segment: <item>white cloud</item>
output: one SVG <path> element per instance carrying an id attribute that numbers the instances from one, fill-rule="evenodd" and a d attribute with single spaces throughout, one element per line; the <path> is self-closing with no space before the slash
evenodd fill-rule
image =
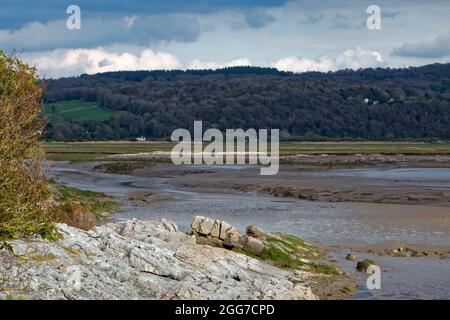
<path id="1" fill-rule="evenodd" d="M 92 74 L 101 72 L 125 70 L 139 70 L 176 69 L 182 67 L 176 56 L 169 53 L 161 52 L 155 52 L 149 49 L 144 49 L 136 54 L 128 52 L 119 53 L 106 51 L 103 47 L 95 49 L 57 49 L 49 52 L 25 53 L 22 55 L 24 60 L 37 67 L 41 75 L 48 78 L 53 78 L 65 76 L 72 76 L 84 73 Z"/>
<path id="2" fill-rule="evenodd" d="M 384 64 L 382 57 L 380 53 L 376 51 L 371 51 L 365 50 L 360 47 L 355 47 L 355 48 L 347 50 L 340 54 L 336 57 L 335 62 L 336 69 L 341 69 L 345 68 L 356 69 L 362 68 L 377 67 L 385 65 Z"/>
<path id="3" fill-rule="evenodd" d="M 333 62 L 330 58 L 323 57 L 316 61 L 311 59 L 304 58 L 300 58 L 293 56 L 291 56 L 278 60 L 271 65 L 281 71 L 290 71 L 298 73 L 312 71 L 319 71 L 324 72 L 334 69 Z"/>
<path id="4" fill-rule="evenodd" d="M 54 78 L 68 76 L 75 76 L 83 73 L 92 74 L 109 71 L 136 70 L 160 70 L 183 69 L 215 69 L 238 66 L 252 66 L 251 61 L 247 58 L 237 58 L 227 62 L 210 61 L 195 59 L 184 65 L 175 55 L 165 52 L 157 52 L 147 48 L 106 48 L 100 47 L 92 49 L 58 49 L 51 51 L 41 52 L 23 53 L 22 58 L 31 65 L 36 66 L 43 77 Z M 293 56 L 284 58 L 270 64 L 279 70 L 297 72 L 317 71 L 324 72 L 347 68 L 355 69 L 380 66 L 384 65 L 381 55 L 375 51 L 369 51 L 356 47 L 338 54 L 335 58 L 323 57 L 317 60 L 297 57 Z"/>
<path id="5" fill-rule="evenodd" d="M 220 63 L 212 61 L 204 61 L 197 59 L 194 60 L 188 64 L 187 69 L 218 69 L 226 67 L 245 66 L 250 66 L 251 64 L 250 60 L 246 58 L 236 58 L 238 59 L 234 59 L 229 62 L 225 63 Z"/>
<path id="6" fill-rule="evenodd" d="M 51 78 L 74 76 L 84 73 L 91 74 L 110 71 L 157 70 L 186 69 L 217 69 L 226 67 L 241 66 L 248 66 L 252 63 L 246 58 L 237 58 L 225 63 L 221 63 L 213 61 L 204 61 L 196 59 L 185 65 L 181 63 L 175 55 L 165 52 L 156 52 L 147 48 L 128 50 L 119 50 L 99 47 L 94 49 L 57 49 L 52 51 L 42 52 L 23 53 L 22 58 L 29 64 L 37 67 L 42 77 Z"/>
<path id="7" fill-rule="evenodd" d="M 337 55 L 335 59 L 327 57 L 322 57 L 316 60 L 292 56 L 284 58 L 272 63 L 272 66 L 282 71 L 290 71 L 298 73 L 312 71 L 317 71 L 322 72 L 333 71 L 346 68 L 355 69 L 384 66 L 384 63 L 381 54 L 375 51 L 371 51 L 365 50 L 359 47 L 355 47 L 355 48 L 347 50 Z"/>

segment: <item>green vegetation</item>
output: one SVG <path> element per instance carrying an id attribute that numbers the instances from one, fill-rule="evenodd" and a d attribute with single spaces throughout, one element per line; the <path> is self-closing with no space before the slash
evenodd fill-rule
<path id="1" fill-rule="evenodd" d="M 81 121 L 85 120 L 102 121 L 106 120 L 111 117 L 114 113 L 107 110 L 101 107 L 95 102 L 89 102 L 78 100 L 69 100 L 46 104 L 44 109 L 44 113 L 50 123 L 54 123 L 64 121 Z"/>
<path id="2" fill-rule="evenodd" d="M 95 102 L 100 106 L 115 112 L 114 116 L 104 121 L 78 120 L 74 121 L 62 121 L 48 128 L 47 139 L 61 141 L 122 140 L 140 136 L 156 139 L 167 139 L 176 128 L 192 129 L 193 120 L 203 120 L 203 128 L 216 128 L 222 131 L 228 128 L 280 128 L 280 137 L 285 140 L 310 141 L 367 141 L 450 140 L 450 64 L 434 64 L 415 68 L 391 69 L 340 70 L 336 72 L 291 74 L 267 68 L 239 67 L 216 70 L 114 72 L 53 80 L 49 81 L 45 97 L 46 103 L 51 103 L 76 99 Z"/>
<path id="3" fill-rule="evenodd" d="M 118 174 L 122 174 L 127 175 L 133 173 L 133 171 L 137 169 L 150 167 L 162 162 L 158 162 L 149 160 L 143 160 L 141 161 L 114 161 L 103 163 L 95 167 L 94 170 L 106 173 Z"/>
<path id="4" fill-rule="evenodd" d="M 355 290 L 353 287 L 348 286 L 344 286 L 342 289 L 343 292 L 347 294 L 353 294 Z"/>
<path id="5" fill-rule="evenodd" d="M 332 275 L 339 275 L 339 271 L 335 268 L 329 265 L 325 264 L 312 264 L 311 266 L 313 271 L 317 273 Z"/>
<path id="6" fill-rule="evenodd" d="M 77 228 L 88 230 L 95 226 L 100 221 L 107 218 L 108 214 L 118 208 L 118 203 L 112 199 L 112 197 L 100 192 L 96 192 L 65 186 L 61 184 L 53 184 L 54 194 L 55 197 L 58 202 L 57 210 L 58 216 L 58 221 Z"/>
<path id="7" fill-rule="evenodd" d="M 85 161 L 91 160 L 102 156 L 120 154 L 133 154 L 158 151 L 169 151 L 173 148 L 174 144 L 169 142 L 159 141 L 161 142 L 147 142 L 143 143 L 139 142 L 75 142 L 71 143 L 53 142 L 49 142 L 44 144 L 48 159 L 52 160 Z"/>
<path id="8" fill-rule="evenodd" d="M 40 141 L 45 124 L 40 118 L 43 107 L 41 103 L 43 91 L 39 84 L 35 69 L 24 64 L 14 56 L 8 56 L 0 51 L 0 243 L 0 247 L 8 248 L 4 241 L 12 239 L 32 237 L 38 235 L 48 239 L 54 239 L 59 236 L 54 225 L 56 217 L 55 213 L 51 206 L 51 194 L 48 188 L 46 180 L 42 173 L 42 162 L 44 155 Z"/>
<path id="9" fill-rule="evenodd" d="M 324 262 L 326 255 L 322 249 L 311 245 L 298 238 L 291 235 L 282 234 L 278 234 L 274 236 L 268 236 L 261 240 L 264 242 L 265 248 L 263 252 L 258 254 L 242 249 L 234 249 L 248 255 L 265 261 L 275 266 L 291 270 L 302 269 L 320 274 L 335 275 L 340 275 L 339 271 L 334 267 Z"/>
<path id="10" fill-rule="evenodd" d="M 118 208 L 118 204 L 112 198 L 104 193 L 78 189 L 78 188 L 69 187 L 59 184 L 57 184 L 56 196 L 59 202 L 66 205 L 72 202 L 77 202 L 84 206 L 88 208 L 90 212 L 100 217 L 104 214 L 112 211 Z"/>
<path id="11" fill-rule="evenodd" d="M 437 143 L 415 142 L 330 142 L 305 143 L 297 142 L 288 142 L 280 144 L 281 154 L 356 154 L 373 154 L 377 153 L 382 154 L 450 154 L 450 143 Z"/>
<path id="12" fill-rule="evenodd" d="M 26 300 L 26 297 L 21 295 L 20 295 L 16 297 L 10 294 L 9 294 L 4 297 L 3 296 L 3 300 L 12 301 L 10 300 L 15 300 L 22 301 Z"/>

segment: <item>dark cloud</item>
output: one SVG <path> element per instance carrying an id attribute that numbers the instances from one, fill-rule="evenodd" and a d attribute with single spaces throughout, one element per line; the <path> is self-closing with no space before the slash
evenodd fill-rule
<path id="1" fill-rule="evenodd" d="M 421 41 L 409 43 L 404 44 L 399 47 L 395 48 L 392 53 L 393 55 L 405 57 L 432 58 L 440 58 L 450 56 L 450 33 L 448 34 L 439 36 L 434 38 L 430 40 Z"/>
<path id="2" fill-rule="evenodd" d="M 334 28 L 345 29 L 352 29 L 365 27 L 368 16 L 367 12 L 361 9 L 359 13 L 351 12 L 340 12 L 330 13 L 327 15 L 321 15 L 323 21 L 324 19 L 328 20 L 330 27 Z M 400 13 L 396 11 L 385 10 L 381 7 L 381 20 L 386 19 L 395 19 Z"/>
<path id="3" fill-rule="evenodd" d="M 398 17 L 401 13 L 398 11 L 382 10 L 381 12 L 382 18 L 387 18 L 394 19 Z"/>
<path id="4" fill-rule="evenodd" d="M 248 11 L 245 15 L 245 20 L 248 26 L 252 28 L 261 28 L 266 26 L 272 23 L 276 20 L 276 17 L 267 13 L 263 10 L 262 9 L 258 9 L 256 10 Z"/>
<path id="5" fill-rule="evenodd" d="M 178 13 L 208 13 L 226 9 L 241 9 L 246 10 L 251 8 L 281 6 L 285 4 L 288 0 L 128 0 L 124 1 L 104 0 L 42 0 L 38 1 L 22 0 L 0 0 L 0 29 L 16 29 L 28 22 L 37 21 L 43 23 L 52 20 L 60 20 L 67 16 L 65 12 L 68 6 L 74 4 L 79 5 L 85 18 L 90 18 L 111 16 L 127 14 L 135 14 L 148 15 Z"/>
<path id="6" fill-rule="evenodd" d="M 367 17 L 366 13 L 364 12 L 359 15 L 356 15 L 345 13 L 338 12 L 332 15 L 331 14 L 329 21 L 330 21 L 330 25 L 332 28 L 347 29 L 356 28 L 360 28 L 364 26 L 366 21 Z"/>
<path id="7" fill-rule="evenodd" d="M 60 48 L 90 48 L 118 43 L 148 46 L 163 41 L 169 41 L 188 42 L 196 40 L 201 32 L 201 27 L 196 18 L 184 15 L 135 16 L 131 21 L 124 18 L 92 19 L 82 19 L 81 30 L 67 30 L 64 20 L 53 21 L 46 23 L 34 22 L 26 25 L 22 28 L 15 30 L 0 30 L 0 47 L 9 51 L 15 49 L 19 51 L 25 49 L 26 51 L 49 50 Z"/>
<path id="8" fill-rule="evenodd" d="M 306 24 L 311 24 L 318 23 L 324 20 L 324 15 L 320 13 L 307 13 L 304 17 L 300 18 L 300 22 Z"/>

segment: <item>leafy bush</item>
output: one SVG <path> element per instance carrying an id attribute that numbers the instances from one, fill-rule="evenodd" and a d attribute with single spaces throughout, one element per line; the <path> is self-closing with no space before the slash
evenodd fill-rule
<path id="1" fill-rule="evenodd" d="M 42 102 L 43 90 L 40 85 L 36 74 L 36 70 L 23 63 L 14 55 L 7 55 L 0 51 L 0 241 L 18 238 L 24 238 L 38 235 L 48 238 L 54 238 L 57 234 L 53 222 L 55 217 L 51 205 L 51 197 L 43 172 L 44 153 L 41 147 L 40 141 L 45 125 L 41 115 L 43 107 Z"/>
<path id="2" fill-rule="evenodd" d="M 61 205 L 60 211 L 61 213 L 59 220 L 64 223 L 70 226 L 85 230 L 89 230 L 93 228 L 97 224 L 97 220 L 96 216 L 92 213 L 88 207 L 80 203 L 75 202 L 71 201 L 67 201 Z"/>
<path id="3" fill-rule="evenodd" d="M 64 223 L 70 226 L 85 230 L 89 230 L 95 226 L 97 222 L 106 218 L 110 212 L 117 208 L 118 204 L 109 196 L 103 193 L 79 189 L 62 185 L 63 184 L 54 184 L 54 196 L 58 203 L 55 209 L 57 212 L 57 221 Z"/>

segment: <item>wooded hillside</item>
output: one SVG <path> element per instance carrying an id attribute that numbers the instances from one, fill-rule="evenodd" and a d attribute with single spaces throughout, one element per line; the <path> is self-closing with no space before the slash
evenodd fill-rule
<path id="1" fill-rule="evenodd" d="M 269 68 L 239 67 L 218 70 L 180 71 L 156 71 L 114 72 L 48 81 L 45 97 L 46 103 L 75 100 L 94 102 L 114 114 L 106 121 L 92 120 L 50 122 L 47 129 L 47 140 L 84 140 L 127 139 L 143 135 L 149 138 L 167 138 L 175 128 L 192 128 L 194 120 L 203 120 L 204 128 L 213 127 L 223 130 L 227 128 L 280 128 L 282 138 L 315 140 L 320 139 L 367 139 L 376 140 L 403 139 L 450 139 L 450 64 L 434 64 L 422 67 L 401 69 L 368 69 L 356 71 L 347 70 L 329 73 L 316 73 L 292 74 Z"/>

